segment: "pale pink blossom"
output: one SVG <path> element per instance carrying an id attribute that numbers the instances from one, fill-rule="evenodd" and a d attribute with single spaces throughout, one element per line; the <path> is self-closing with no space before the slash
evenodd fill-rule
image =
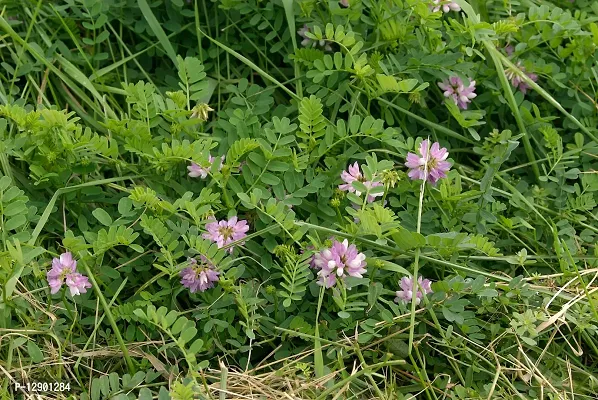
<path id="1" fill-rule="evenodd" d="M 371 189 L 375 187 L 383 186 L 382 182 L 374 181 L 367 181 L 365 177 L 361 172 L 358 162 L 356 162 L 352 165 L 349 165 L 347 171 L 343 171 L 341 174 L 341 179 L 346 183 L 339 185 L 339 189 L 345 191 L 349 192 L 354 193 L 358 196 L 361 196 L 361 192 L 357 190 L 353 187 L 352 183 L 356 181 L 362 182 L 366 188 Z M 378 193 L 374 194 L 369 194 L 367 200 L 369 202 L 375 201 L 375 197 L 382 196 L 384 193 Z"/>
<path id="2" fill-rule="evenodd" d="M 77 263 L 70 252 L 62 253 L 58 258 L 53 258 L 51 270 L 47 272 L 47 278 L 52 294 L 58 293 L 64 282 L 69 288 L 72 296 L 78 295 L 82 293 L 86 293 L 87 289 L 92 287 L 87 277 L 81 274 L 76 271 Z"/>
<path id="3" fill-rule="evenodd" d="M 190 292 L 194 293 L 198 291 L 202 292 L 210 288 L 214 287 L 215 282 L 219 281 L 219 272 L 215 270 L 214 266 L 205 256 L 201 255 L 200 258 L 201 264 L 194 258 L 189 259 L 190 266 L 184 269 L 180 272 L 181 284 L 185 287 L 189 288 Z"/>
<path id="4" fill-rule="evenodd" d="M 430 6 L 433 12 L 437 12 L 441 10 L 441 8 L 444 13 L 447 13 L 451 11 L 459 11 L 462 9 L 461 8 L 456 2 L 447 0 L 432 0 L 432 4 Z"/>
<path id="5" fill-rule="evenodd" d="M 400 282 L 400 288 L 403 290 L 396 291 L 396 295 L 395 302 L 403 301 L 403 303 L 407 303 L 412 302 L 414 290 L 416 293 L 416 305 L 419 305 L 423 297 L 424 293 L 427 294 L 432 293 L 431 285 L 431 281 L 427 279 L 423 279 L 420 275 L 417 280 L 417 286 L 412 277 L 403 277 Z"/>
<path id="6" fill-rule="evenodd" d="M 530 85 L 523 79 L 521 73 L 527 75 L 532 81 L 537 82 L 538 76 L 534 73 L 528 73 L 524 67 L 519 60 L 516 65 L 520 72 L 515 69 L 507 69 L 505 72 L 506 77 L 510 80 L 513 87 L 517 88 L 524 94 L 526 94 L 528 89 L 530 89 Z"/>
<path id="7" fill-rule="evenodd" d="M 76 272 L 67 275 L 65 280 L 66 284 L 69 288 L 71 296 L 79 295 L 83 293 L 86 293 L 88 288 L 92 288 L 88 278 L 80 273 Z"/>
<path id="8" fill-rule="evenodd" d="M 319 280 L 318 284 L 325 286 L 327 288 L 334 286 L 339 278 L 342 279 L 347 276 L 362 278 L 366 270 L 366 257 L 363 253 L 359 253 L 354 244 L 349 245 L 348 240 L 346 239 L 341 242 L 335 240 L 330 248 L 325 249 L 315 255 L 314 265 L 321 270 L 318 272 Z"/>
<path id="9" fill-rule="evenodd" d="M 207 233 L 203 234 L 204 238 L 209 239 L 217 243 L 219 249 L 233 242 L 244 238 L 249 228 L 246 220 L 239 220 L 235 215 L 228 220 L 217 221 L 214 219 L 210 222 L 206 224 Z M 227 250 L 232 253 L 233 245 Z"/>
<path id="10" fill-rule="evenodd" d="M 426 180 L 435 185 L 439 179 L 446 177 L 446 173 L 450 170 L 451 164 L 446 160 L 449 154 L 446 148 L 440 148 L 439 142 L 435 142 L 430 148 L 430 141 L 426 139 L 421 142 L 419 149 L 419 155 L 409 152 L 407 156 L 405 166 L 409 169 L 408 176 L 413 180 Z"/>
<path id="11" fill-rule="evenodd" d="M 207 177 L 209 172 L 211 169 L 212 165 L 216 159 L 213 155 L 209 155 L 208 161 L 209 165 L 205 167 L 205 168 L 193 162 L 187 168 L 189 172 L 189 177 L 199 177 L 203 179 Z M 218 168 L 219 171 L 221 171 L 225 157 L 223 154 L 220 159 L 220 164 Z"/>
<path id="12" fill-rule="evenodd" d="M 316 259 L 316 254 L 318 253 L 314 253 L 310 259 L 309 266 L 310 268 L 315 269 L 317 268 L 315 261 Z M 307 245 L 305 249 L 300 249 L 300 254 L 304 254 L 306 250 L 309 251 L 314 251 L 316 248 L 312 245 Z M 334 236 L 329 236 L 328 241 L 332 242 L 336 241 Z"/>
<path id="13" fill-rule="evenodd" d="M 471 100 L 477 96 L 475 92 L 475 81 L 470 81 L 469 85 L 466 87 L 460 77 L 452 76 L 449 80 L 437 84 L 444 92 L 444 96 L 447 98 L 451 98 L 458 107 L 462 109 L 467 109 Z"/>

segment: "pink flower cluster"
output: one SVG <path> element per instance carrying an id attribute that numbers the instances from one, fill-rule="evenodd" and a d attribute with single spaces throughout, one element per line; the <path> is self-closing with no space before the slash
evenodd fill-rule
<path id="1" fill-rule="evenodd" d="M 366 257 L 363 253 L 359 253 L 355 245 L 349 245 L 346 239 L 341 242 L 335 240 L 330 248 L 325 249 L 319 253 L 315 255 L 314 263 L 315 267 L 321 270 L 318 272 L 319 280 L 318 284 L 329 288 L 335 285 L 338 278 L 344 279 L 345 276 L 351 276 L 361 278 L 366 271 Z"/>
<path id="2" fill-rule="evenodd" d="M 309 267 L 313 269 L 317 269 L 316 263 L 315 262 L 317 253 L 314 253 L 310 259 L 309 266 Z M 300 249 L 300 254 L 304 254 L 307 251 L 312 251 L 316 249 L 313 245 L 309 245 L 304 249 Z M 329 236 L 328 241 L 332 242 L 336 241 L 334 236 Z"/>
<path id="3" fill-rule="evenodd" d="M 403 301 L 403 303 L 408 303 L 412 301 L 414 292 L 417 292 L 416 297 L 416 304 L 419 305 L 425 293 L 426 294 L 432 293 L 431 285 L 431 281 L 427 279 L 423 279 L 419 276 L 416 283 L 412 277 L 403 277 L 400 282 L 400 288 L 403 290 L 396 291 L 396 295 L 395 302 Z"/>
<path id="4" fill-rule="evenodd" d="M 205 256 L 201 255 L 200 258 L 201 263 L 198 263 L 195 258 L 188 259 L 191 265 L 180 272 L 181 284 L 185 287 L 189 288 L 190 292 L 194 293 L 198 291 L 202 292 L 210 288 L 214 287 L 214 283 L 219 280 L 219 272 L 215 270 L 214 266 Z"/>
<path id="5" fill-rule="evenodd" d="M 246 220 L 240 220 L 235 216 L 227 220 L 218 221 L 214 219 L 210 222 L 206 224 L 207 233 L 203 234 L 204 238 L 216 242 L 219 249 L 233 242 L 244 238 L 249 228 Z M 232 253 L 234 245 L 227 250 Z"/>
<path id="6" fill-rule="evenodd" d="M 80 295 L 82 293 L 86 293 L 88 288 L 92 287 L 87 277 L 76 271 L 77 262 L 69 251 L 60 255 L 59 258 L 53 258 L 51 270 L 47 272 L 47 277 L 48 283 L 51 289 L 51 293 L 54 294 L 58 292 L 64 282 L 68 286 L 72 296 Z"/>
<path id="7" fill-rule="evenodd" d="M 444 13 L 447 13 L 451 11 L 460 11 L 461 9 L 459 5 L 456 2 L 447 0 L 432 0 L 432 5 L 431 3 L 430 7 L 433 12 L 438 12 L 441 8 Z"/>
<path id="8" fill-rule="evenodd" d="M 341 179 L 346 183 L 339 185 L 339 189 L 345 191 L 353 193 L 360 197 L 361 192 L 357 190 L 353 187 L 352 183 L 356 181 L 362 182 L 366 188 L 371 189 L 375 187 L 383 186 L 382 182 L 374 181 L 367 181 L 363 174 L 361 173 L 359 164 L 356 161 L 353 165 L 349 165 L 348 170 L 341 173 Z M 377 196 L 382 196 L 382 193 L 375 194 L 369 194 L 367 200 L 369 202 L 373 202 Z"/>
<path id="9" fill-rule="evenodd" d="M 213 155 L 209 155 L 209 160 L 208 158 L 209 165 L 205 168 L 197 164 L 192 162 L 190 166 L 187 167 L 190 177 L 200 177 L 205 180 L 212 166 L 216 159 Z M 217 170 L 221 170 L 226 156 L 222 155 L 220 159 L 220 164 Z"/>
<path id="10" fill-rule="evenodd" d="M 530 85 L 525 82 L 521 76 L 519 71 L 517 71 L 514 69 L 507 69 L 505 74 L 507 78 L 511 81 L 512 86 L 519 89 L 523 94 L 526 94 L 528 89 L 530 89 Z M 525 68 L 519 60 L 516 65 L 519 70 L 523 73 L 527 75 L 532 81 L 536 82 L 538 78 L 537 74 L 533 73 L 527 73 Z"/>
<path id="11" fill-rule="evenodd" d="M 444 92 L 444 96 L 447 98 L 451 98 L 458 107 L 462 109 L 467 109 L 471 100 L 477 96 L 475 92 L 475 86 L 476 82 L 472 80 L 467 87 L 465 86 L 461 78 L 453 76 L 446 81 L 437 84 Z"/>
<path id="12" fill-rule="evenodd" d="M 419 149 L 419 155 L 409 152 L 407 156 L 407 161 L 404 165 L 409 169 L 408 176 L 413 180 L 423 180 L 428 181 L 434 185 L 441 179 L 445 177 L 451 166 L 447 159 L 449 154 L 446 148 L 440 148 L 439 142 L 435 142 L 430 148 L 430 141 L 426 139 L 421 142 Z"/>

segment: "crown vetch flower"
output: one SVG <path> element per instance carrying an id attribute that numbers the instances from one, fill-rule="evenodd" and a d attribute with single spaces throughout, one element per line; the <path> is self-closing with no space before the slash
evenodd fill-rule
<path id="1" fill-rule="evenodd" d="M 317 269 L 316 262 L 316 257 L 317 253 L 315 253 L 310 257 L 309 267 L 313 269 Z M 316 249 L 315 246 L 310 244 L 311 245 L 307 245 L 305 249 L 300 249 L 300 254 L 304 254 L 306 251 L 313 251 Z M 335 241 L 335 237 L 334 236 L 330 236 L 327 240 L 331 243 Z"/>
<path id="2" fill-rule="evenodd" d="M 215 282 L 219 281 L 219 272 L 215 270 L 214 266 L 205 256 L 200 255 L 201 264 L 194 258 L 189 258 L 190 266 L 184 269 L 180 272 L 181 284 L 185 287 L 189 288 L 190 292 L 194 293 L 198 291 L 202 292 L 210 288 L 214 287 Z"/>
<path id="3" fill-rule="evenodd" d="M 412 277 L 403 277 L 401 280 L 399 285 L 402 290 L 396 291 L 396 295 L 395 302 L 401 301 L 404 303 L 408 303 L 412 301 L 413 297 L 413 292 L 417 290 L 416 299 L 416 303 L 418 306 L 423 298 L 424 293 L 428 294 L 433 292 L 431 288 L 431 281 L 428 279 L 424 279 L 420 275 L 417 280 L 417 286 Z"/>
<path id="4" fill-rule="evenodd" d="M 441 8 L 444 13 L 447 13 L 451 11 L 460 11 L 461 9 L 459 5 L 453 1 L 443 0 L 432 0 L 432 5 L 430 5 L 431 8 L 433 12 L 438 12 Z"/>
<path id="5" fill-rule="evenodd" d="M 366 271 L 366 257 L 363 253 L 359 253 L 354 244 L 349 245 L 348 240 L 346 239 L 341 242 L 334 240 L 331 247 L 326 249 L 315 255 L 314 265 L 321 270 L 318 272 L 319 280 L 318 284 L 329 288 L 335 285 L 338 278 L 344 279 L 345 276 L 351 276 L 361 278 Z"/>
<path id="6" fill-rule="evenodd" d="M 309 32 L 310 30 L 306 23 L 297 32 L 297 33 L 303 40 L 301 41 L 301 45 L 305 47 L 309 46 L 311 44 L 311 40 L 308 36 L 307 38 L 306 32 Z"/>
<path id="7" fill-rule="evenodd" d="M 409 152 L 407 156 L 405 166 L 410 169 L 407 175 L 413 180 L 426 180 L 435 185 L 439 179 L 446 177 L 446 173 L 450 170 L 451 164 L 446 160 L 449 154 L 446 148 L 441 148 L 438 142 L 433 143 L 430 149 L 430 141 L 426 139 L 421 142 L 419 149 L 419 155 Z"/>
<path id="8" fill-rule="evenodd" d="M 189 177 L 200 177 L 203 179 L 207 178 L 208 173 L 211 169 L 212 165 L 216 159 L 216 157 L 209 155 L 208 161 L 209 165 L 205 168 L 197 164 L 192 162 L 190 166 L 186 167 L 189 171 Z M 220 156 L 220 164 L 217 170 L 221 170 L 225 159 L 225 155 Z"/>
<path id="9" fill-rule="evenodd" d="M 227 220 L 218 221 L 214 219 L 210 222 L 206 224 L 207 233 L 203 234 L 204 238 L 209 239 L 217 243 L 219 249 L 228 244 L 241 239 L 245 237 L 249 227 L 246 220 L 240 220 L 235 216 Z M 234 245 L 227 250 L 232 253 Z"/>
<path id="10" fill-rule="evenodd" d="M 57 293 L 65 282 L 69 288 L 72 296 L 78 295 L 82 293 L 86 293 L 87 289 L 92 287 L 87 277 L 77 272 L 76 271 L 77 261 L 72 256 L 70 252 L 62 253 L 58 258 L 53 258 L 51 270 L 47 272 L 47 278 L 52 294 Z"/>
<path id="11" fill-rule="evenodd" d="M 86 293 L 88 288 L 92 288 L 88 278 L 80 273 L 76 272 L 67 275 L 65 280 L 66 284 L 69 288 L 71 296 L 79 295 L 82 293 Z"/>
<path id="12" fill-rule="evenodd" d="M 340 0 L 339 2 L 342 7 L 347 8 L 350 6 L 349 0 Z"/>
<path id="13" fill-rule="evenodd" d="M 360 197 L 361 192 L 357 190 L 352 186 L 352 182 L 358 181 L 363 183 L 366 188 L 371 189 L 375 187 L 383 186 L 382 182 L 374 181 L 367 181 L 365 177 L 361 172 L 358 162 L 356 162 L 352 165 L 349 165 L 347 171 L 343 171 L 340 176 L 345 183 L 338 186 L 340 190 L 347 191 L 353 193 Z M 373 202 L 377 196 L 382 196 L 382 193 L 368 195 L 367 202 Z"/>
<path id="14" fill-rule="evenodd" d="M 466 87 L 461 79 L 456 76 L 452 76 L 446 81 L 438 83 L 438 85 L 444 92 L 444 96 L 447 98 L 451 98 L 458 107 L 462 109 L 467 109 L 471 100 L 477 96 L 475 92 L 475 80 L 470 81 L 469 85 Z"/>
<path id="15" fill-rule="evenodd" d="M 507 69 L 505 74 L 507 78 L 511 81 L 512 86 L 519 89 L 524 95 L 528 92 L 526 91 L 532 87 L 522 79 L 521 73 L 527 75 L 532 81 L 537 82 L 538 76 L 534 73 L 528 73 L 524 67 L 519 60 L 516 65 L 521 72 L 514 69 Z"/>

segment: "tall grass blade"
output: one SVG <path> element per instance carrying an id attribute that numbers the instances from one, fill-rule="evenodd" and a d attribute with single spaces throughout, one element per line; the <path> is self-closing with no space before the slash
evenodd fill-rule
<path id="1" fill-rule="evenodd" d="M 177 64 L 176 55 L 174 48 L 168 38 L 155 16 L 150 7 L 147 0 L 138 0 L 138 4 L 140 9 L 142 13 L 149 25 L 151 30 L 156 36 L 169 57 L 175 65 Z"/>

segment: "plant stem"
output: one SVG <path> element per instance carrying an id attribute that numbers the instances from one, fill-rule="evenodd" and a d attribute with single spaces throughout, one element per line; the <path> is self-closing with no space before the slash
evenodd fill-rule
<path id="1" fill-rule="evenodd" d="M 84 263 L 84 268 L 93 287 L 99 299 L 106 316 L 108 320 L 114 331 L 115 335 L 120 347 L 128 367 L 129 371 L 131 375 L 135 374 L 136 370 L 133 362 L 129 355 L 128 350 L 123 340 L 122 336 L 114 318 L 107 303 L 105 298 L 102 293 L 92 272 L 88 265 Z"/>
<path id="2" fill-rule="evenodd" d="M 420 289 L 418 285 L 418 277 L 419 261 L 421 249 L 418 246 L 415 250 L 414 265 L 414 270 L 412 278 L 412 293 L 410 317 L 409 339 L 408 344 L 408 353 L 410 356 L 413 346 L 413 342 L 415 323 L 415 315 L 417 294 Z M 417 225 L 417 233 L 419 234 L 421 230 L 421 223 L 423 207 L 423 201 L 425 190 L 426 179 L 423 179 L 420 188 Z M 424 173 L 427 179 L 428 160 L 427 159 L 424 168 Z M 426 154 L 430 154 L 429 148 Z"/>

